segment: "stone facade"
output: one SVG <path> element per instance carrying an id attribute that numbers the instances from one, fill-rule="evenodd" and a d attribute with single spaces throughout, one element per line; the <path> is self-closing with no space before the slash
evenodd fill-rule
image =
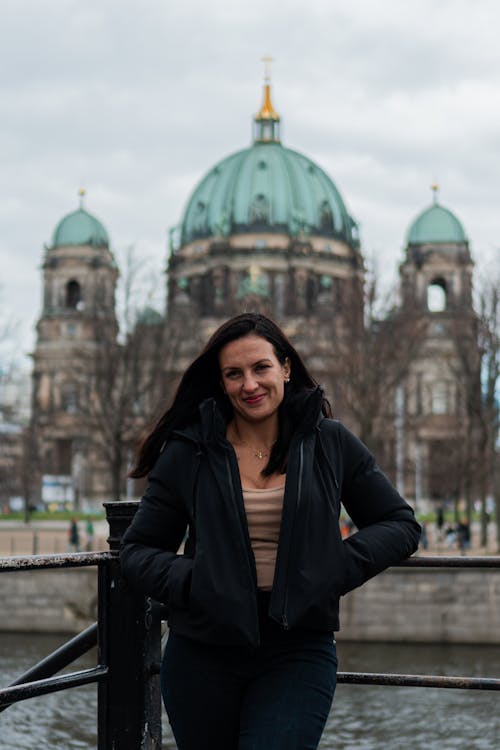
<path id="1" fill-rule="evenodd" d="M 250 235 L 205 241 L 194 249 L 192 244 L 181 248 L 172 256 L 169 268 L 169 306 L 167 318 L 170 332 L 168 337 L 173 347 L 180 336 L 185 342 L 184 327 L 186 320 L 196 321 L 195 327 L 199 335 L 190 339 L 189 349 L 184 344 L 184 356 L 174 359 L 172 365 L 177 377 L 199 351 L 200 345 L 225 319 L 242 311 L 254 311 L 269 315 L 281 325 L 307 360 L 316 377 L 331 395 L 334 388 L 335 362 L 335 341 L 346 336 L 355 315 L 358 324 L 362 321 L 364 268 L 359 250 L 340 242 L 318 237 L 300 241 L 285 235 Z"/>

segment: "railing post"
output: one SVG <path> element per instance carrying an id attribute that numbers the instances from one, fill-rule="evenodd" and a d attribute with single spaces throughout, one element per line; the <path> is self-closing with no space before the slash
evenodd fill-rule
<path id="1" fill-rule="evenodd" d="M 122 577 L 118 555 L 121 538 L 137 510 L 138 502 L 121 501 L 105 503 L 106 513 L 110 531 L 108 542 L 114 559 L 99 566 L 99 662 L 108 666 L 108 678 L 98 685 L 98 750 L 161 750 L 161 697 L 158 672 L 161 656 L 161 645 L 160 618 L 152 616 L 152 600 L 132 594 Z"/>

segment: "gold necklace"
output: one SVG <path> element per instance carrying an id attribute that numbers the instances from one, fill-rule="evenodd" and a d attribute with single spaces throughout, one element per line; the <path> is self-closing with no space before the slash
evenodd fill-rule
<path id="1" fill-rule="evenodd" d="M 252 452 L 255 458 L 259 460 L 263 460 L 269 456 L 269 450 L 273 448 L 273 447 L 277 441 L 274 442 L 271 446 L 260 449 L 250 445 L 247 441 L 240 440 L 239 444 L 242 446 L 248 447 Z"/>
<path id="2" fill-rule="evenodd" d="M 261 460 L 267 457 L 269 454 L 266 449 L 264 451 L 254 448 L 252 448 L 255 457 Z"/>
<path id="3" fill-rule="evenodd" d="M 264 447 L 264 449 L 260 449 L 250 445 L 248 442 L 241 439 L 238 433 L 237 438 L 238 438 L 236 444 L 250 448 L 253 453 L 254 457 L 259 460 L 263 460 L 269 456 L 269 450 L 272 450 L 277 441 L 277 440 L 272 443 L 270 447 Z"/>

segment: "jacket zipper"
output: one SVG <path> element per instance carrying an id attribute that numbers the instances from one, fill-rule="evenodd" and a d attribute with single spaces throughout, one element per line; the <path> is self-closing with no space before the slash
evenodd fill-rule
<path id="1" fill-rule="evenodd" d="M 287 614 L 288 597 L 289 579 L 290 561 L 294 531 L 297 514 L 301 499 L 303 471 L 303 440 L 301 440 L 299 450 L 299 473 L 297 485 L 297 499 L 295 504 L 293 521 L 290 533 L 289 546 L 287 560 L 284 597 L 283 601 L 282 618 L 281 616 L 282 625 L 285 630 L 289 629 Z"/>
<path id="2" fill-rule="evenodd" d="M 231 468 L 229 457 L 226 453 L 225 462 L 231 496 L 233 502 L 239 511 L 240 518 L 240 522 L 242 522 L 243 530 L 245 530 L 241 513 L 240 504 L 237 500 Z M 249 563 L 251 560 L 251 546 L 249 538 L 248 533 L 244 533 L 245 541 L 248 555 Z M 251 564 L 249 568 L 252 568 Z"/>
<path id="3" fill-rule="evenodd" d="M 249 566 L 251 578 L 253 583 L 255 606 L 257 610 L 256 598 L 257 584 L 257 576 L 251 544 L 245 517 L 241 512 L 241 503 L 238 502 L 235 489 L 229 456 L 226 452 L 225 462 L 230 492 L 233 502 L 238 509 L 241 524 L 243 531 L 247 553 L 247 558 Z M 260 638 L 258 622 L 258 617 L 256 617 L 257 645 L 260 645 Z"/>

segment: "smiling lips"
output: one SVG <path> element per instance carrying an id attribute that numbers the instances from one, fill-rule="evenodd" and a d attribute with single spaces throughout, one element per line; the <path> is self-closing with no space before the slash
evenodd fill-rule
<path id="1" fill-rule="evenodd" d="M 265 396 L 267 394 L 257 394 L 259 395 L 255 395 L 247 397 L 243 399 L 246 404 L 251 405 L 255 405 L 260 403 Z"/>

